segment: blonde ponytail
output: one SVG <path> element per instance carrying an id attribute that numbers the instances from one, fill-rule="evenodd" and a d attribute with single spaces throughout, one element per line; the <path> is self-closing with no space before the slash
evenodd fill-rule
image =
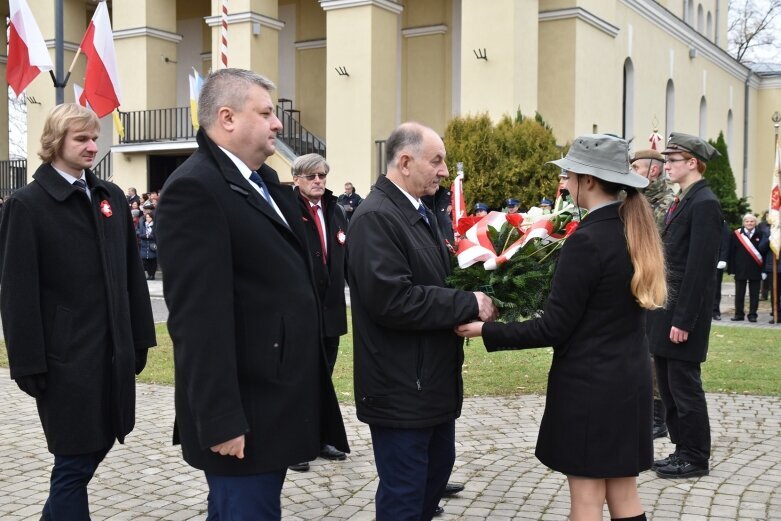
<path id="1" fill-rule="evenodd" d="M 631 281 L 631 290 L 641 308 L 654 310 L 665 306 L 667 298 L 667 289 L 662 241 L 650 206 L 646 199 L 635 188 L 628 188 L 626 198 L 620 207 L 619 212 L 624 223 L 627 245 L 634 270 L 634 274 Z"/>

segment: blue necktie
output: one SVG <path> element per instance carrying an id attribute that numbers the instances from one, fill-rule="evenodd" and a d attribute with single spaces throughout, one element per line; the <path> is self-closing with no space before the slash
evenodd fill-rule
<path id="1" fill-rule="evenodd" d="M 87 186 L 86 182 L 82 179 L 78 179 L 73 182 L 73 186 L 80 190 L 87 198 L 91 200 L 90 196 L 87 190 Z"/>
<path id="2" fill-rule="evenodd" d="M 255 184 L 260 187 L 263 198 L 271 205 L 270 194 L 266 185 L 262 178 L 256 171 L 252 171 L 249 178 Z"/>
<path id="3" fill-rule="evenodd" d="M 430 226 L 430 225 L 426 210 L 423 204 L 418 205 L 418 211 L 425 222 L 426 224 Z"/>

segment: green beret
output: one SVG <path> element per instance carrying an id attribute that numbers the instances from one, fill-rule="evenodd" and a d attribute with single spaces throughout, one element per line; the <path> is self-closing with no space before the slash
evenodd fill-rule
<path id="1" fill-rule="evenodd" d="M 656 150 L 650 149 L 644 149 L 636 151 L 631 158 L 630 162 L 632 163 L 638 160 L 643 159 L 652 159 L 664 162 L 664 157 L 661 153 Z"/>

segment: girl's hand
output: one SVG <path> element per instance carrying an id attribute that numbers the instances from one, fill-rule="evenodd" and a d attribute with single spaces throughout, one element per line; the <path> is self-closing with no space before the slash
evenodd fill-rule
<path id="1" fill-rule="evenodd" d="M 471 338 L 481 336 L 484 323 L 485 322 L 479 321 L 469 323 L 460 325 L 455 328 L 455 333 L 460 336 L 466 338 Z"/>

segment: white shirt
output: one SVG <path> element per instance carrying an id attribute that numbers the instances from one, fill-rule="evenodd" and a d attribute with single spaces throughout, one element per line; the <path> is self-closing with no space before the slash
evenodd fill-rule
<path id="1" fill-rule="evenodd" d="M 235 165 L 241 174 L 260 195 L 265 199 L 263 192 L 260 187 L 250 180 L 250 176 L 253 171 L 236 156 L 224 148 L 218 145 L 218 146 Z M 279 208 L 270 193 L 268 193 L 268 197 L 270 204 L 285 224 L 290 226 Z"/>
<path id="2" fill-rule="evenodd" d="M 419 208 L 422 203 L 420 199 L 417 199 L 410 194 L 406 191 L 400 186 L 388 178 L 388 180 L 392 182 L 407 198 L 414 207 L 416 211 L 419 211 Z"/>

